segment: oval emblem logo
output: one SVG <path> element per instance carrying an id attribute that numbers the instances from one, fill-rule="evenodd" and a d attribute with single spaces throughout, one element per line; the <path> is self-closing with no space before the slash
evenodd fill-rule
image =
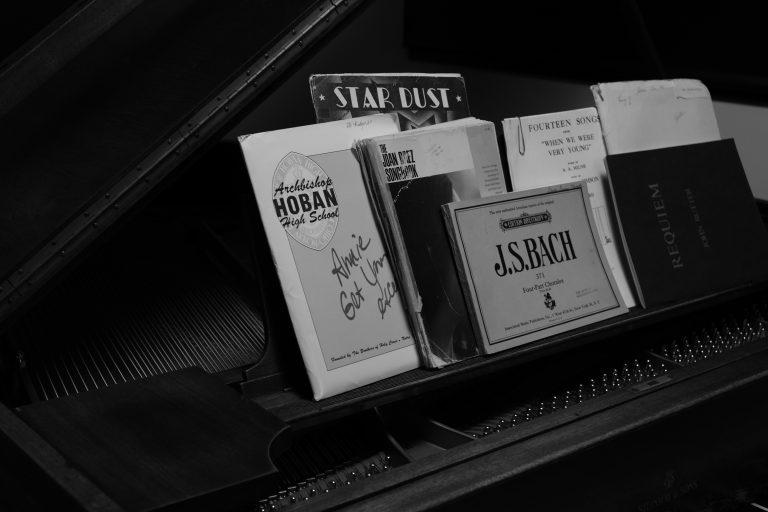
<path id="1" fill-rule="evenodd" d="M 304 155 L 290 151 L 278 164 L 273 177 L 273 205 L 277 216 L 281 224 L 290 236 L 305 247 L 318 251 L 322 250 L 329 244 L 335 233 L 339 218 L 339 206 L 332 180 L 316 162 Z"/>

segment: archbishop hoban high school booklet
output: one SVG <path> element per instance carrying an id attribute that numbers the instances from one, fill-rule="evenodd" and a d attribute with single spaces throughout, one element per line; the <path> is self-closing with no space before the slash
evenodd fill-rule
<path id="1" fill-rule="evenodd" d="M 299 346 L 316 399 L 328 397 L 418 367 L 419 359 L 394 275 L 368 201 L 361 171 L 352 149 L 354 140 L 398 132 L 394 115 L 385 114 L 243 136 L 239 138 L 278 275 Z"/>

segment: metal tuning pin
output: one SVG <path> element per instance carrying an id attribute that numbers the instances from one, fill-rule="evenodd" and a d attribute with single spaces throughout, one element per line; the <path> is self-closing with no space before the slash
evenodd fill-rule
<path id="1" fill-rule="evenodd" d="M 611 385 L 612 389 L 617 389 L 617 388 L 621 387 L 621 382 L 619 374 L 618 369 L 614 368 L 611 371 Z"/>
<path id="2" fill-rule="evenodd" d="M 632 374 L 631 368 L 628 362 L 626 362 L 622 365 L 621 374 L 621 383 L 623 388 L 626 385 L 631 382 Z"/>
<path id="3" fill-rule="evenodd" d="M 565 391 L 563 402 L 563 408 L 566 409 L 572 405 L 572 393 L 570 389 L 569 389 Z"/>
<path id="4" fill-rule="evenodd" d="M 594 398 L 598 396 L 599 396 L 596 380 L 594 378 L 590 378 L 589 381 L 589 398 Z"/>
<path id="5" fill-rule="evenodd" d="M 644 369 L 645 378 L 647 379 L 652 378 L 658 375 L 658 374 L 650 358 L 646 358 Z"/>
<path id="6" fill-rule="evenodd" d="M 356 462 L 348 460 L 343 463 L 325 471 L 321 470 L 315 475 L 288 486 L 273 495 L 259 501 L 254 508 L 254 512 L 275 512 L 301 501 L 306 501 L 321 494 L 325 494 L 346 485 L 350 485 L 355 481 L 359 479 L 361 474 L 371 477 L 391 468 L 392 460 L 390 456 L 384 452 L 378 452 L 370 457 Z"/>
<path id="7" fill-rule="evenodd" d="M 611 390 L 609 376 L 607 372 L 603 372 L 601 376 L 601 379 L 602 393 L 607 393 Z"/>
<path id="8" fill-rule="evenodd" d="M 727 339 L 729 339 L 734 347 L 737 347 L 741 345 L 741 340 L 737 332 L 734 328 L 729 319 L 723 322 L 723 329 L 725 333 Z"/>
<path id="9" fill-rule="evenodd" d="M 754 305 L 753 308 L 753 316 L 752 316 L 755 326 L 755 334 L 758 339 L 764 339 L 766 336 L 766 320 L 764 316 L 760 311 L 758 306 Z"/>
<path id="10" fill-rule="evenodd" d="M 318 481 L 316 477 L 310 477 L 307 481 L 307 493 L 309 497 L 315 497 L 319 492 L 318 485 Z"/>

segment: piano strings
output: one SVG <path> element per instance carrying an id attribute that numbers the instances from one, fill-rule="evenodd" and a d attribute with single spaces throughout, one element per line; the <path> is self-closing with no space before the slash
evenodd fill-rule
<path id="1" fill-rule="evenodd" d="M 155 281 L 153 292 L 143 301 L 140 294 L 128 293 L 133 300 L 114 300 L 124 292 L 95 279 L 80 280 L 76 287 L 59 290 L 64 304 L 72 305 L 72 310 L 58 311 L 44 306 L 27 325 L 31 342 L 20 356 L 25 362 L 32 387 L 41 400 L 57 398 L 198 365 L 208 372 L 220 373 L 250 365 L 258 361 L 265 349 L 265 330 L 261 317 L 233 287 L 223 283 L 204 280 L 197 282 Z M 118 304 L 108 311 L 89 307 L 84 309 L 98 312 L 98 316 L 71 314 L 85 297 L 97 304 Z"/>
<path id="2" fill-rule="evenodd" d="M 513 400 L 511 404 L 503 399 L 498 403 L 486 409 L 486 413 L 462 426 L 461 430 L 473 438 L 480 438 L 528 422 L 556 411 L 569 408 L 611 392 L 621 390 L 654 380 L 676 367 L 688 366 L 748 344 L 765 341 L 768 312 L 768 303 L 762 300 L 736 312 L 728 312 L 715 317 L 703 315 L 705 319 L 683 328 L 683 333 L 671 340 L 644 351 L 636 357 L 622 360 L 614 364 L 607 364 L 590 375 L 577 379 L 574 383 L 565 384 L 550 393 L 521 402 Z"/>

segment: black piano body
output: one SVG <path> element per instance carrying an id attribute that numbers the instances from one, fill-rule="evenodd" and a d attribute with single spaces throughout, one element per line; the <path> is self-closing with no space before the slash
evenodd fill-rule
<path id="1" fill-rule="evenodd" d="M 313 123 L 314 117 L 307 82 L 311 73 L 355 71 L 462 72 L 474 115 L 486 119 L 587 106 L 592 101 L 587 86 L 514 74 L 499 69 L 423 59 L 403 45 L 404 30 L 419 31 L 404 2 L 322 1 L 209 3 L 189 0 L 170 3 L 128 1 L 76 3 L 10 59 L 0 73 L 0 137 L 6 157 L 0 195 L 0 508 L 96 510 L 462 510 L 474 506 L 551 510 L 752 510 L 768 503 L 768 443 L 764 435 L 768 381 L 768 287 L 760 283 L 691 301 L 643 310 L 490 357 L 476 358 L 439 371 L 419 369 L 318 402 L 312 400 L 237 144 L 237 135 Z"/>

